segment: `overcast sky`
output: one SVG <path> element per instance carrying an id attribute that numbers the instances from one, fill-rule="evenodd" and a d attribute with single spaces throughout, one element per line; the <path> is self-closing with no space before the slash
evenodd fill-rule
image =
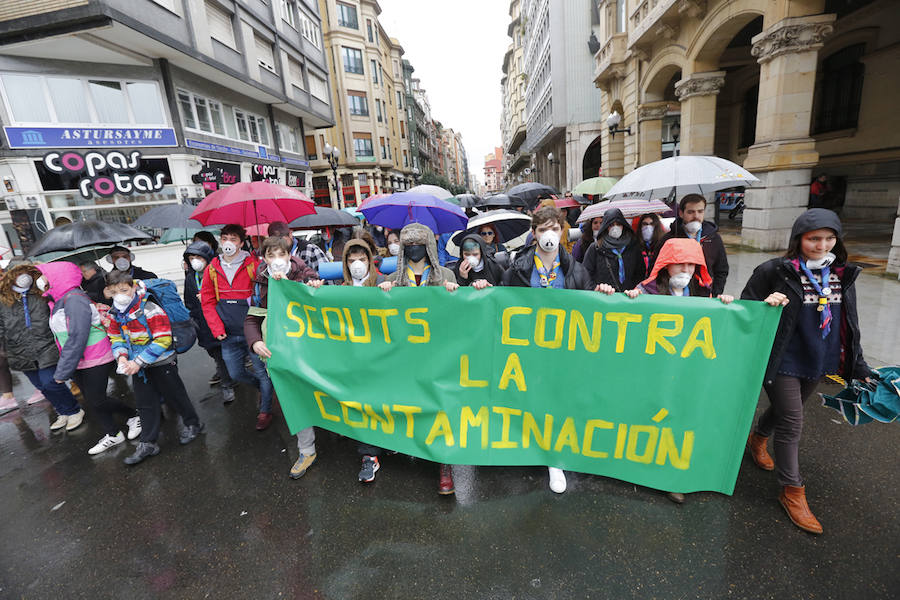
<path id="1" fill-rule="evenodd" d="M 511 41 L 506 32 L 509 21 L 507 0 L 458 0 L 451 2 L 438 2 L 418 0 L 379 0 L 383 11 L 379 19 L 388 35 L 399 40 L 405 51 L 404 57 L 415 67 L 414 76 L 419 78 L 430 99 L 433 118 L 462 134 L 471 170 L 483 181 L 484 156 L 501 144 L 500 119 L 502 107 L 500 83 L 503 56 Z"/>

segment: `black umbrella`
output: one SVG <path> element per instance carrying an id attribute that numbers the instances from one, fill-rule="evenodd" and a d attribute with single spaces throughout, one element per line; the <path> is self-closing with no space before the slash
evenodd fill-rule
<path id="1" fill-rule="evenodd" d="M 170 229 L 181 228 L 200 229 L 204 226 L 197 221 L 190 219 L 190 215 L 194 211 L 196 207 L 191 205 L 175 204 L 167 204 L 158 206 L 152 208 L 142 215 L 131 224 L 135 227 Z"/>
<path id="2" fill-rule="evenodd" d="M 591 205 L 592 201 L 588 198 L 586 196 L 580 195 L 573 195 L 572 198 L 576 200 L 579 204 L 584 205 Z"/>
<path id="3" fill-rule="evenodd" d="M 447 200 L 450 202 L 458 205 L 462 208 L 469 208 L 478 206 L 482 199 L 478 196 L 473 194 L 461 194 Z"/>
<path id="4" fill-rule="evenodd" d="M 495 194 L 493 195 L 482 198 L 475 206 L 479 208 L 487 207 L 509 209 L 517 207 L 525 207 L 527 206 L 525 202 L 519 198 L 514 198 L 506 194 Z"/>
<path id="5" fill-rule="evenodd" d="M 491 210 L 472 217 L 468 222 L 466 229 L 455 233 L 451 239 L 458 246 L 466 235 L 478 232 L 483 225 L 493 225 L 499 236 L 498 242 L 505 243 L 518 237 L 530 231 L 532 221 L 528 215 L 512 210 Z"/>
<path id="6" fill-rule="evenodd" d="M 553 188 L 544 184 L 536 182 L 527 182 L 515 186 L 506 191 L 507 195 L 517 197 L 524 201 L 529 209 L 534 209 L 542 198 L 548 198 L 552 195 L 559 195 L 559 192 Z"/>
<path id="7" fill-rule="evenodd" d="M 321 207 L 317 206 L 315 214 L 305 215 L 296 219 L 289 224 L 291 228 L 298 229 L 313 229 L 325 227 L 338 227 L 355 226 L 360 224 L 358 219 L 346 212 L 327 207 Z"/>
<path id="8" fill-rule="evenodd" d="M 110 223 L 99 221 L 78 221 L 49 230 L 31 249 L 30 256 L 35 256 L 51 252 L 70 251 L 91 246 L 100 246 L 106 244 L 114 245 L 129 241 L 138 241 L 151 240 L 151 236 L 131 226 L 120 223 Z"/>

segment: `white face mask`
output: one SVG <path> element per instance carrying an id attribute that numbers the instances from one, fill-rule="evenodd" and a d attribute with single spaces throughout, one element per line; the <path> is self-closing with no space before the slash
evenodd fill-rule
<path id="1" fill-rule="evenodd" d="M 14 288 L 19 288 L 17 291 L 23 292 L 28 290 L 34 282 L 32 276 L 26 273 L 21 273 L 16 279 Z"/>
<path id="2" fill-rule="evenodd" d="M 225 256 L 230 257 L 234 255 L 237 251 L 237 247 L 235 243 L 231 241 L 224 241 L 221 245 L 222 252 Z"/>
<path id="3" fill-rule="evenodd" d="M 608 232 L 609 236 L 614 239 L 619 239 L 622 235 L 623 231 L 623 227 L 620 225 L 613 225 L 609 227 Z"/>
<path id="4" fill-rule="evenodd" d="M 42 276 L 37 280 L 36 285 L 39 290 L 43 292 L 47 290 L 49 286 L 49 282 L 46 278 Z"/>
<path id="5" fill-rule="evenodd" d="M 828 251 L 825 256 L 819 259 L 810 260 L 806 260 L 806 264 L 809 269 L 820 269 L 832 265 L 836 259 L 836 256 L 832 253 Z"/>
<path id="6" fill-rule="evenodd" d="M 113 297 L 113 303 L 114 307 L 121 311 L 125 311 L 130 305 L 133 299 L 133 296 L 126 294 L 115 294 Z"/>
<path id="7" fill-rule="evenodd" d="M 398 256 L 400 249 L 400 244 L 398 243 L 392 243 L 388 245 L 388 249 L 391 255 L 394 256 Z"/>
<path id="8" fill-rule="evenodd" d="M 538 242 L 541 249 L 548 253 L 556 251 L 558 247 L 560 239 L 560 234 L 552 230 L 543 232 Z"/>
<path id="9" fill-rule="evenodd" d="M 691 280 L 692 275 L 686 272 L 682 272 L 677 274 L 670 277 L 670 287 L 673 289 L 679 290 L 683 289 L 688 286 Z"/>
<path id="10" fill-rule="evenodd" d="M 123 257 L 115 259 L 114 264 L 115 268 L 120 271 L 126 271 L 130 269 L 131 265 L 130 260 Z"/>
<path id="11" fill-rule="evenodd" d="M 642 237 L 645 242 L 649 242 L 651 240 L 654 233 L 654 225 L 645 225 L 641 227 L 641 233 Z"/>
<path id="12" fill-rule="evenodd" d="M 702 227 L 702 223 L 698 221 L 692 221 L 684 224 L 684 228 L 687 233 L 691 235 L 696 235 L 700 231 Z"/>
<path id="13" fill-rule="evenodd" d="M 383 233 L 383 226 L 376 226 L 375 228 L 377 232 L 381 233 L 382 231 Z"/>
<path id="14" fill-rule="evenodd" d="M 360 280 L 364 278 L 368 273 L 368 265 L 361 260 L 353 260 L 349 265 L 349 271 L 351 275 L 354 279 Z"/>
<path id="15" fill-rule="evenodd" d="M 592 230 L 592 235 L 594 239 L 596 239 L 598 238 L 600 234 L 600 230 Z"/>
<path id="16" fill-rule="evenodd" d="M 289 261 L 283 258 L 275 258 L 268 262 L 268 270 L 270 274 L 276 273 L 285 274 L 289 273 L 290 265 Z"/>
<path id="17" fill-rule="evenodd" d="M 199 272 L 204 270 L 206 266 L 206 262 L 202 259 L 198 258 L 192 258 L 190 261 L 191 268 L 195 271 Z"/>

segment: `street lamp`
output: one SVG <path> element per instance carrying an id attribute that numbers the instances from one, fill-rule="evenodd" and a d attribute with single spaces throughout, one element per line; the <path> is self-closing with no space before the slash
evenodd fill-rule
<path id="1" fill-rule="evenodd" d="M 671 126 L 670 131 L 671 135 L 674 142 L 673 151 L 673 156 L 678 156 L 678 143 L 680 136 L 680 123 L 681 122 L 677 121 Z"/>
<path id="2" fill-rule="evenodd" d="M 415 184 L 418 185 L 418 181 L 420 176 L 420 171 L 417 167 L 413 167 L 412 172 Z"/>
<path id="3" fill-rule="evenodd" d="M 606 120 L 609 130 L 611 136 L 614 137 L 615 133 L 624 133 L 627 135 L 631 135 L 630 127 L 622 129 L 618 127 L 623 117 L 616 111 L 612 111 L 609 115 Z"/>
<path id="4" fill-rule="evenodd" d="M 324 153 L 333 172 L 334 178 L 334 188 L 336 192 L 336 201 L 332 203 L 332 207 L 336 209 L 342 208 L 343 204 L 341 197 L 341 193 L 337 171 L 338 163 L 340 156 L 340 152 L 338 148 L 333 146 L 329 143 L 326 143 L 324 149 Z"/>

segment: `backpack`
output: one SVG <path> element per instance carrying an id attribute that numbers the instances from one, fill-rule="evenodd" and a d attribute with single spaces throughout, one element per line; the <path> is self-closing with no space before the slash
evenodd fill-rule
<path id="1" fill-rule="evenodd" d="M 151 300 L 165 312 L 170 321 L 173 337 L 173 346 L 177 354 L 185 353 L 193 346 L 197 339 L 197 328 L 191 317 L 189 312 L 177 290 L 175 283 L 166 279 L 149 279 L 143 281 L 147 292 L 146 298 Z M 144 327 L 150 331 L 142 311 L 139 319 Z"/>

